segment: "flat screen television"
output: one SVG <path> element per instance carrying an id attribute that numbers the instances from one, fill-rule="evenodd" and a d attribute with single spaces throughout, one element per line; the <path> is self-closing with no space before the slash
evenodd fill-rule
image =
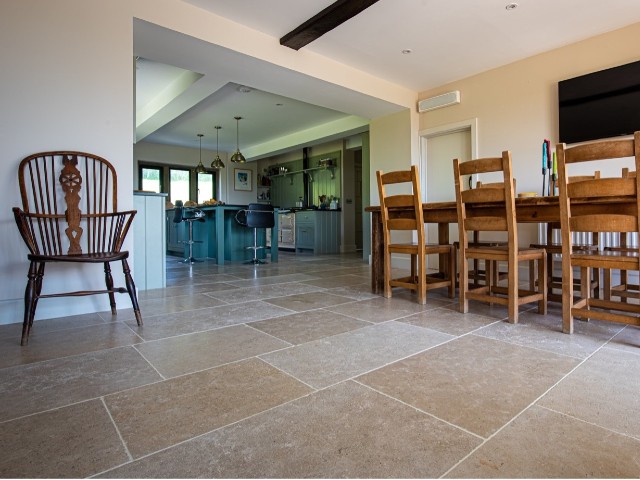
<path id="1" fill-rule="evenodd" d="M 558 82 L 559 120 L 559 140 L 566 144 L 632 134 L 640 129 L 640 61 L 565 80 Z"/>

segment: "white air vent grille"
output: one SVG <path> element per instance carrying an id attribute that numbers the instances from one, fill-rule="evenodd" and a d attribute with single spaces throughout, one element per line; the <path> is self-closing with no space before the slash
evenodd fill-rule
<path id="1" fill-rule="evenodd" d="M 421 113 L 432 110 L 460 103 L 460 91 L 457 90 L 433 97 L 422 100 L 418 102 L 418 112 Z"/>

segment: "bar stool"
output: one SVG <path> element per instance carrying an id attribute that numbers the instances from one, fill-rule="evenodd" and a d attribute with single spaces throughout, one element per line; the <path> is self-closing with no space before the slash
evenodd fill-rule
<path id="1" fill-rule="evenodd" d="M 181 263 L 187 263 L 192 264 L 197 262 L 201 262 L 203 261 L 193 257 L 193 243 L 202 243 L 202 241 L 193 240 L 193 222 L 205 222 L 205 214 L 202 210 L 192 207 L 184 207 L 182 201 L 178 200 L 176 202 L 173 222 L 175 223 L 188 222 L 188 239 L 185 243 L 188 247 L 188 257 L 181 261 Z"/>
<path id="2" fill-rule="evenodd" d="M 257 228 L 273 228 L 275 224 L 274 209 L 273 205 L 253 203 L 248 205 L 247 209 L 239 210 L 236 214 L 235 218 L 237 223 L 246 227 L 253 229 L 254 242 L 253 245 L 245 248 L 253 250 L 253 258 L 245 263 L 257 265 L 268 263 L 257 258 L 257 251 L 266 248 L 266 246 L 257 246 Z"/>

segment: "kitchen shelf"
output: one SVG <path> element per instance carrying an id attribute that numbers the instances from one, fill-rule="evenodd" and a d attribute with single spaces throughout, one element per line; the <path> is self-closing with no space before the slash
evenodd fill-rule
<path id="1" fill-rule="evenodd" d="M 323 166 L 312 167 L 300 170 L 292 171 L 279 174 L 271 175 L 267 176 L 270 178 L 283 177 L 292 176 L 299 173 L 307 173 L 312 171 L 327 170 L 331 170 L 331 179 L 335 178 L 335 171 L 336 165 L 321 165 Z M 290 179 L 293 181 L 293 178 Z"/>

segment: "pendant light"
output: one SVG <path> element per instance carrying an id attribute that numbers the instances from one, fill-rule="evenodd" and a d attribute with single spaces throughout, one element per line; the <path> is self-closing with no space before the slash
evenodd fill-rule
<path id="1" fill-rule="evenodd" d="M 197 134 L 199 138 L 200 142 L 200 159 L 198 164 L 195 169 L 195 173 L 199 174 L 202 173 L 207 173 L 206 169 L 202 163 L 202 140 L 203 134 Z"/>
<path id="2" fill-rule="evenodd" d="M 219 130 L 223 127 L 219 126 L 215 126 L 216 132 L 216 156 L 214 160 L 212 161 L 210 166 L 215 169 L 219 170 L 226 167 L 225 166 L 219 155 L 218 151 L 219 139 Z"/>
<path id="3" fill-rule="evenodd" d="M 245 157 L 242 154 L 239 149 L 239 122 L 242 118 L 243 117 L 237 116 L 233 118 L 235 118 L 237 122 L 237 148 L 236 152 L 232 155 L 231 160 L 232 162 L 237 163 L 245 163 L 246 161 Z"/>

